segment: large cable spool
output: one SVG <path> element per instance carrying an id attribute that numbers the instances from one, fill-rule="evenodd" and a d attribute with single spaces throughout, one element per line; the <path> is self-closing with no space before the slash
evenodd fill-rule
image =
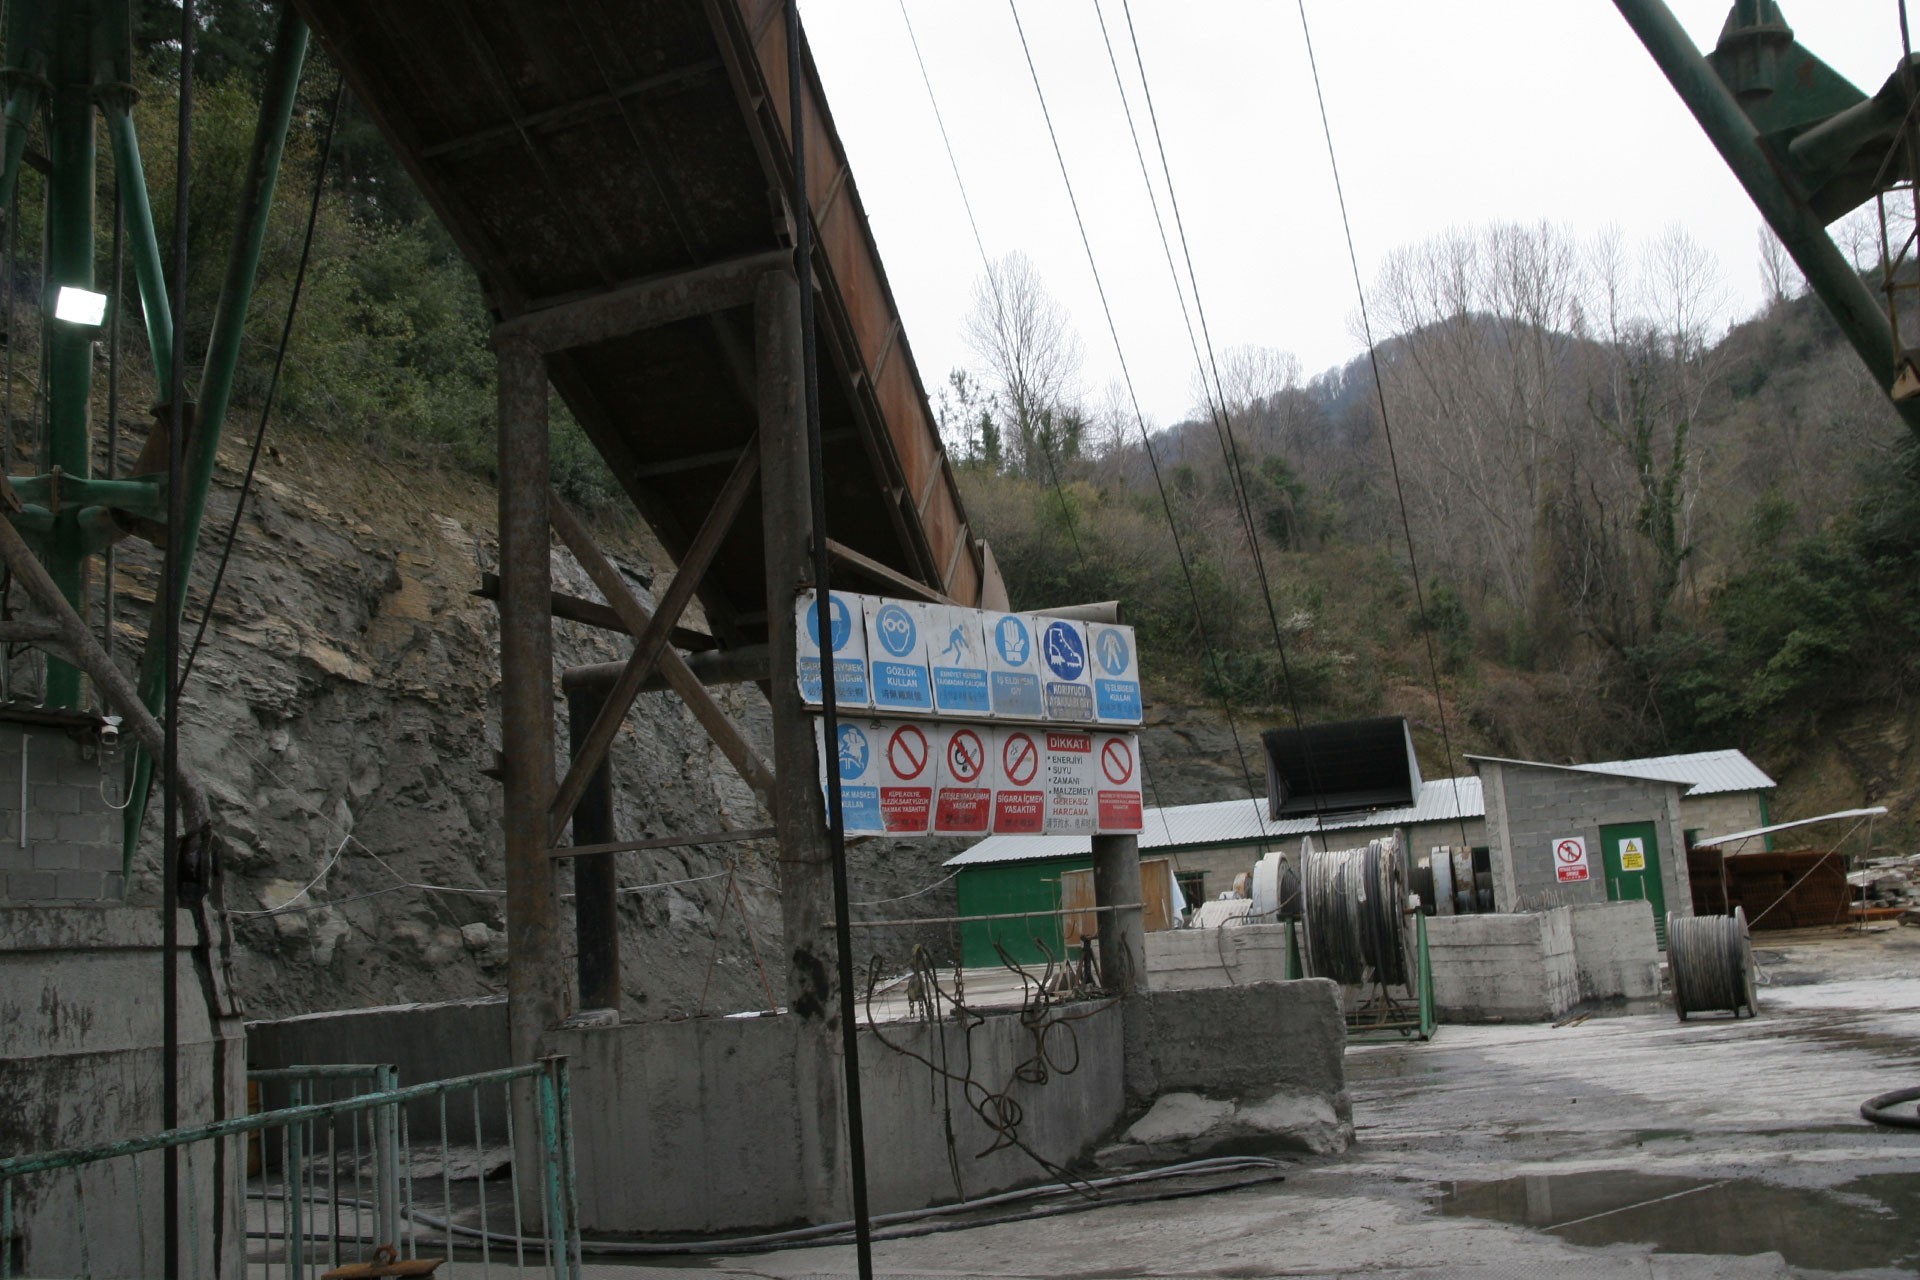
<path id="1" fill-rule="evenodd" d="M 1434 891 L 1433 914 L 1448 916 L 1455 914 L 1454 897 L 1455 893 L 1451 849 L 1447 846 L 1437 846 L 1430 851 L 1429 858 Z"/>
<path id="2" fill-rule="evenodd" d="M 1250 895 L 1253 904 L 1250 910 L 1250 918 L 1260 920 L 1297 917 L 1299 911 L 1300 889 L 1299 878 L 1285 853 L 1274 851 L 1264 855 L 1256 865 L 1252 874 Z"/>
<path id="3" fill-rule="evenodd" d="M 1726 1011 L 1738 1017 L 1743 1008 L 1750 1017 L 1756 1013 L 1755 972 L 1749 933 L 1743 908 L 1736 907 L 1732 916 L 1679 917 L 1668 913 L 1669 965 L 1675 1011 L 1682 1022 L 1692 1013 Z"/>
<path id="4" fill-rule="evenodd" d="M 1410 876 L 1411 891 L 1418 896 L 1423 915 L 1434 916 L 1436 909 L 1436 876 L 1433 854 L 1419 856 L 1413 863 Z"/>
<path id="5" fill-rule="evenodd" d="M 1403 906 L 1407 898 L 1406 875 L 1395 838 L 1373 841 L 1365 849 L 1303 852 L 1301 872 L 1302 910 L 1309 973 L 1350 985 L 1406 985 L 1408 977 Z"/>

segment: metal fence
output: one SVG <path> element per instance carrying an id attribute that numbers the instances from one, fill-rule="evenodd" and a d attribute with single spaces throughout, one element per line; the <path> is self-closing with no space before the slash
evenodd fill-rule
<path id="1" fill-rule="evenodd" d="M 177 1275 L 313 1280 L 341 1267 L 437 1257 L 453 1263 L 440 1276 L 545 1276 L 578 1280 L 580 1261 L 568 1076 L 564 1058 L 400 1088 L 390 1065 L 307 1066 L 249 1074 L 264 1096 L 287 1102 L 245 1117 L 133 1139 L 0 1160 L 0 1280 L 28 1274 L 109 1278 Z M 175 1268 L 165 1265 L 167 1162 L 173 1162 Z M 499 1116 L 491 1132 L 482 1119 Z"/>

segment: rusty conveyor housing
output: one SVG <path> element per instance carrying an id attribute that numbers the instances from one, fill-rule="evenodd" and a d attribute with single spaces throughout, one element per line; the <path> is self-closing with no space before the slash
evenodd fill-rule
<path id="1" fill-rule="evenodd" d="M 478 272 L 502 322 L 619 290 L 790 248 L 787 37 L 781 0 L 561 0 L 536 5 L 505 0 L 295 0 L 305 17 Z M 971 530 L 812 59 L 805 57 L 808 196 L 816 230 L 817 327 L 830 538 L 963 604 L 978 604 L 991 561 Z M 679 559 L 756 426 L 750 306 L 742 306 L 559 352 L 549 362 L 552 382 L 670 553 Z M 723 646 L 763 641 L 767 627 L 764 553 L 758 505 L 749 503 L 724 542 L 699 592 L 710 626 Z"/>

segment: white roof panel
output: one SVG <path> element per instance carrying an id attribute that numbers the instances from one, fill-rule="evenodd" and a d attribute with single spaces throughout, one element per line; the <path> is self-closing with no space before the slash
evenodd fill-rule
<path id="1" fill-rule="evenodd" d="M 1777 784 L 1738 749 L 1721 750 L 1571 766 L 1586 771 L 1629 775 L 1655 780 L 1690 784 L 1689 797 L 1727 793 L 1774 789 Z"/>
<path id="2" fill-rule="evenodd" d="M 1328 816 L 1275 820 L 1268 817 L 1265 797 L 1145 810 L 1139 842 L 1142 853 L 1295 838 L 1319 832 L 1439 823 L 1484 816 L 1484 800 L 1478 776 L 1425 781 L 1415 806 Z M 1091 839 L 1086 836 L 1006 836 L 991 836 L 945 862 L 945 866 L 956 867 L 1091 856 Z"/>

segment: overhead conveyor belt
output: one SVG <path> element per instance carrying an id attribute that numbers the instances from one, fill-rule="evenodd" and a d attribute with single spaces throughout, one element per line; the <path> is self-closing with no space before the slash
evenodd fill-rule
<path id="1" fill-rule="evenodd" d="M 376 0 L 297 0 L 298 7 L 478 272 L 502 324 L 552 336 L 549 375 L 626 492 L 678 559 L 756 431 L 751 314 L 752 279 L 790 249 L 787 39 L 781 0 L 522 0 L 444 0 L 396 5 Z M 808 196 L 816 231 L 817 324 L 830 537 L 847 549 L 963 604 L 980 604 L 991 561 L 970 528 L 814 66 L 806 57 Z M 711 627 L 726 646 L 764 641 L 767 611 L 762 533 L 756 504 L 749 503 L 723 544 L 699 591 Z"/>

